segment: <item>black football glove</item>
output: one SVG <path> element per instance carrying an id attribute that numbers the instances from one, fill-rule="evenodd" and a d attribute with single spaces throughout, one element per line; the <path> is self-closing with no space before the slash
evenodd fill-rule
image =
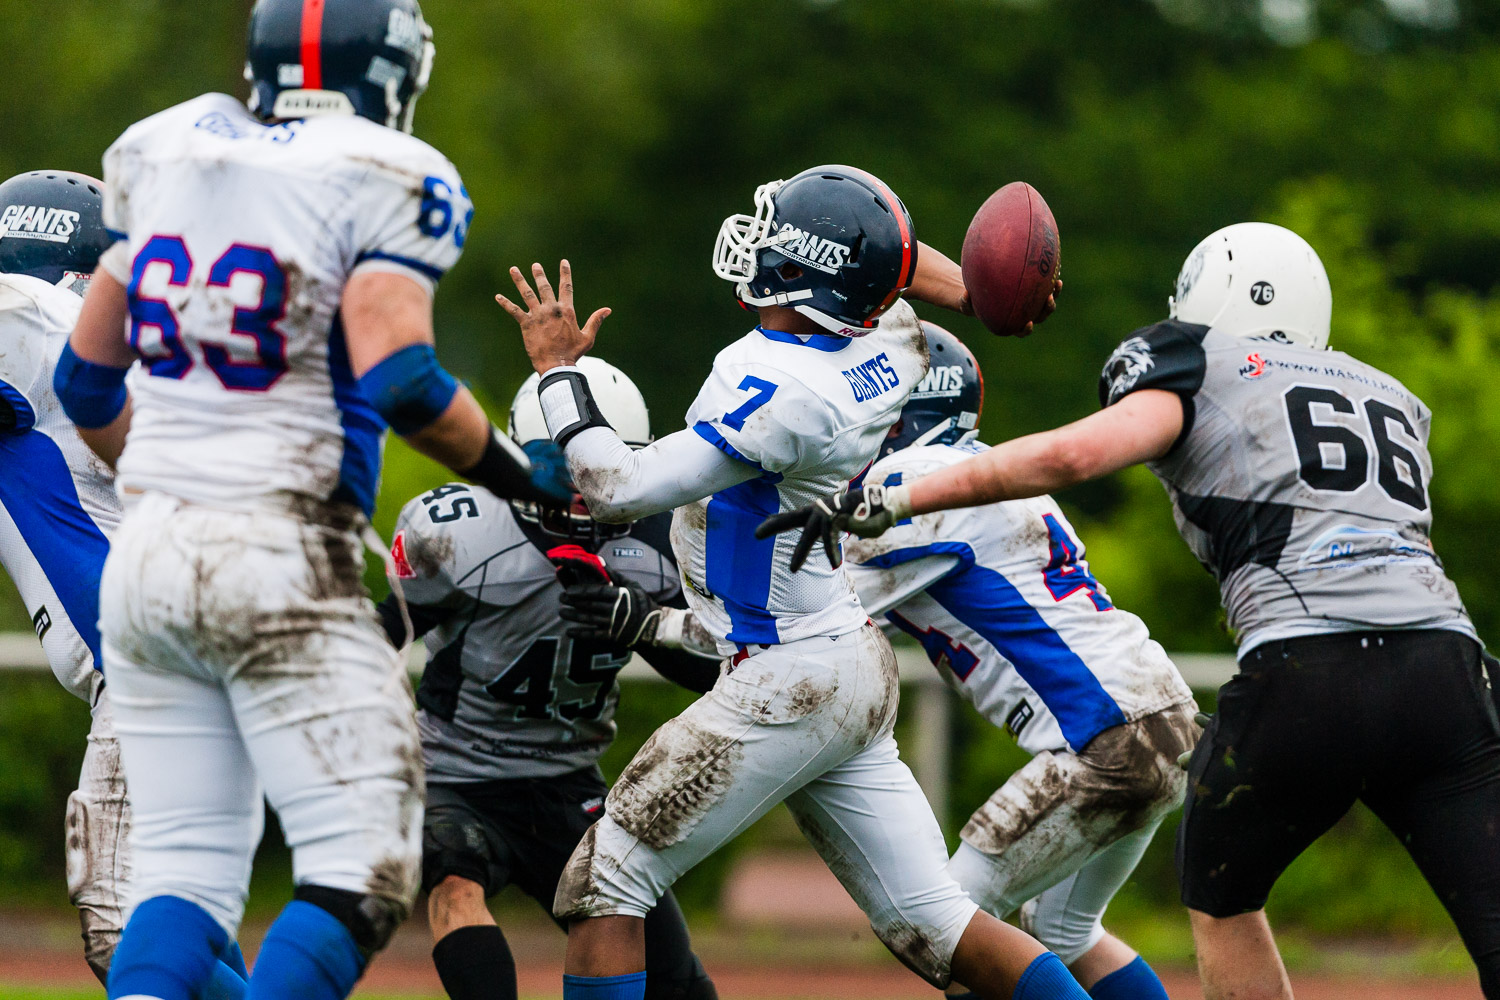
<path id="1" fill-rule="evenodd" d="M 574 623 L 568 630 L 568 635 L 576 639 L 593 639 L 616 645 L 635 646 L 653 644 L 663 616 L 662 605 L 639 587 L 628 583 L 622 585 L 612 584 L 587 584 L 565 588 L 559 613 L 564 620 Z"/>
<path id="2" fill-rule="evenodd" d="M 790 567 L 794 573 L 803 566 L 815 542 L 821 540 L 830 565 L 835 568 L 841 566 L 840 536 L 845 530 L 862 537 L 876 537 L 910 514 L 909 491 L 903 486 L 868 485 L 856 491 L 841 490 L 797 510 L 770 516 L 757 527 L 755 537 L 761 539 L 801 526 L 803 531 L 793 552 Z"/>

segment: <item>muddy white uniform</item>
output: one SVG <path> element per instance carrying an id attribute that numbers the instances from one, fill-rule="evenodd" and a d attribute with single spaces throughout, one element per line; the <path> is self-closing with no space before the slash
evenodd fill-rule
<path id="1" fill-rule="evenodd" d="M 634 453 L 607 428 L 584 429 L 565 444 L 571 470 L 597 518 L 612 520 L 677 506 L 671 538 L 695 613 L 730 658 L 715 689 L 653 734 L 610 792 L 606 813 L 577 849 L 557 893 L 557 916 L 642 915 L 676 878 L 783 800 L 806 836 L 869 916 L 876 933 L 902 960 L 932 983 L 947 984 L 952 953 L 977 908 L 946 872 L 943 836 L 920 789 L 899 756 L 892 732 L 899 692 L 894 656 L 881 631 L 869 623 L 846 574 L 815 558 L 797 575 L 789 571 L 793 538 L 754 539 L 754 529 L 764 517 L 825 495 L 863 473 L 928 365 L 926 343 L 909 306 L 898 302 L 874 332 L 857 340 L 825 335 L 803 338 L 757 329 L 721 352 L 687 419 L 688 428 Z M 543 377 L 542 402 L 554 434 L 565 418 L 549 408 L 549 382 Z"/>
<path id="2" fill-rule="evenodd" d="M 80 439 L 52 390 L 53 369 L 76 321 L 82 300 L 76 293 L 29 276 L 0 274 L 0 467 L 0 562 L 17 586 L 54 673 L 65 688 L 91 704 L 93 719 L 78 788 L 68 799 L 66 860 L 70 895 L 82 918 L 87 960 L 97 969 L 106 968 L 123 924 L 123 895 L 129 874 L 129 853 L 124 847 L 130 818 L 109 700 L 103 687 L 98 618 L 100 576 L 121 511 L 111 472 Z"/>
<path id="3" fill-rule="evenodd" d="M 864 607 L 916 639 L 950 686 L 996 726 L 1006 729 L 1034 758 L 974 813 L 949 870 L 983 907 L 1002 918 L 1033 897 L 1027 928 L 1068 963 L 1077 959 L 1103 937 L 1102 913 L 1141 857 L 1163 817 L 1180 804 L 1185 777 L 1175 760 L 1195 739 L 1192 694 L 1139 617 L 1116 607 L 1090 571 L 1081 542 L 1057 504 L 1046 496 L 924 515 L 907 520 L 876 539 L 855 539 L 847 549 L 851 574 Z M 878 462 L 868 480 L 890 486 L 932 473 L 988 450 L 972 439 L 959 444 L 907 447 Z"/>
<path id="4" fill-rule="evenodd" d="M 357 389 L 337 313 L 345 282 L 366 269 L 395 272 L 428 289 L 458 259 L 471 212 L 453 165 L 421 140 L 351 115 L 264 125 L 228 96 L 210 93 L 133 125 L 105 154 L 105 222 L 120 238 L 100 264 L 129 290 L 131 344 L 144 361 L 128 382 L 135 410 L 118 477 L 128 508 L 103 575 L 101 626 L 136 812 L 137 900 L 172 894 L 200 905 L 233 936 L 243 909 L 250 859 L 261 834 L 261 784 L 288 835 L 297 883 L 372 895 L 402 914 L 416 891 L 420 847 L 421 764 L 408 683 L 362 585 L 361 537 L 375 496 L 384 423 Z"/>

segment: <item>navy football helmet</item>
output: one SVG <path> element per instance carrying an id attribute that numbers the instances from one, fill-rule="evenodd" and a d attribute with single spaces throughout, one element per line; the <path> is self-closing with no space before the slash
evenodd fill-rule
<path id="1" fill-rule="evenodd" d="M 956 444 L 975 436 L 983 402 L 983 378 L 975 356 L 955 335 L 933 323 L 922 321 L 921 326 L 927 340 L 930 359 L 929 371 L 914 390 L 882 447 L 880 458 L 907 447 L 931 444 Z"/>
<path id="2" fill-rule="evenodd" d="M 913 281 L 918 247 L 907 208 L 884 183 L 867 172 L 847 166 L 827 165 L 808 169 L 788 180 L 761 185 L 755 192 L 755 215 L 732 215 L 721 224 L 712 265 L 717 276 L 735 283 L 739 298 L 747 307 L 787 305 L 838 335 L 861 336 L 878 326 L 879 317 Z"/>
<path id="3" fill-rule="evenodd" d="M 102 182 L 82 174 L 65 171 L 34 171 L 18 175 L 0 184 L 0 273 L 31 275 L 52 284 L 87 281 L 96 269 L 100 255 L 113 243 L 102 221 Z"/>
<path id="4" fill-rule="evenodd" d="M 435 52 L 431 31 L 416 0 L 258 0 L 251 14 L 245 75 L 253 86 L 248 108 L 261 119 L 300 118 L 331 114 L 354 114 L 410 133 L 415 105 L 427 86 Z"/>

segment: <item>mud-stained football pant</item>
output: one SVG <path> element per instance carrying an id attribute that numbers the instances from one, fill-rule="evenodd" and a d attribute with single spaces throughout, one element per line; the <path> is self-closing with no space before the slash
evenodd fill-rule
<path id="1" fill-rule="evenodd" d="M 131 869 L 129 848 L 130 810 L 109 690 L 103 689 L 96 700 L 78 787 L 68 798 L 65 823 L 66 874 L 70 900 L 79 912 L 86 961 L 103 983 L 123 927 Z"/>
<path id="2" fill-rule="evenodd" d="M 758 648 L 726 670 L 712 691 L 660 728 L 642 748 L 608 794 L 605 817 L 591 827 L 572 857 L 559 885 L 553 912 L 562 920 L 615 914 L 643 917 L 678 877 L 784 800 L 807 839 L 870 918 L 875 933 L 902 961 L 934 985 L 947 985 L 953 951 L 977 908 L 947 872 L 945 843 L 927 800 L 898 753 L 892 730 L 900 695 L 896 665 L 890 645 L 878 628 L 870 624 L 852 633 Z"/>
<path id="3" fill-rule="evenodd" d="M 1070 965 L 1103 937 L 1102 916 L 1109 902 L 1133 871 L 1162 820 L 1182 803 L 1187 777 L 1175 761 L 1196 742 L 1195 707 L 1190 701 L 1103 731 L 1078 752 L 1041 752 L 1016 773 L 975 812 L 961 833 L 962 842 L 950 862 L 949 871 L 983 909 L 1003 919 L 1024 903 L 1023 926 Z"/>
<path id="4" fill-rule="evenodd" d="M 301 512 L 224 512 L 149 493 L 130 507 L 113 539 L 101 582 L 101 625 L 106 669 L 133 809 L 131 906 L 160 895 L 178 896 L 204 908 L 233 938 L 243 913 L 251 861 L 263 829 L 262 792 L 276 810 L 292 853 L 295 882 L 376 896 L 408 909 L 418 888 L 423 780 L 411 691 L 398 655 L 386 639 L 362 586 L 361 517 L 349 507 L 326 505 Z"/>

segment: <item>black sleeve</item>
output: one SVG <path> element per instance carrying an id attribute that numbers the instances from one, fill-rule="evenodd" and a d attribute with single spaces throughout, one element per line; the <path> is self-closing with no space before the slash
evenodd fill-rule
<path id="1" fill-rule="evenodd" d="M 670 681 L 694 692 L 705 693 L 712 689 L 720 674 L 720 660 L 707 658 L 684 649 L 671 649 L 643 644 L 634 648 L 657 672 Z"/>
<path id="2" fill-rule="evenodd" d="M 390 594 L 376 605 L 376 609 L 381 624 L 393 646 L 400 649 L 407 641 L 399 605 L 394 594 Z M 412 641 L 421 638 L 434 627 L 448 618 L 453 612 L 449 609 L 408 603 L 408 611 L 415 634 L 411 637 Z"/>
<path id="3" fill-rule="evenodd" d="M 1203 341 L 1209 327 L 1168 320 L 1137 331 L 1119 345 L 1106 363 L 1100 377 L 1098 390 L 1101 406 L 1113 405 L 1133 391 L 1150 388 L 1172 391 L 1189 401 L 1203 385 L 1206 364 Z"/>

